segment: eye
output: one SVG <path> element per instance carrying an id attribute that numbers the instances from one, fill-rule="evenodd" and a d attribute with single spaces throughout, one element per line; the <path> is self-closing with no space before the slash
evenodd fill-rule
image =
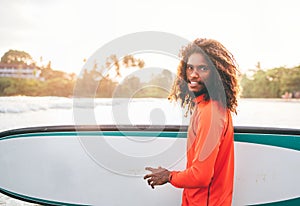
<path id="1" fill-rule="evenodd" d="M 197 69 L 200 71 L 206 71 L 210 69 L 206 66 L 199 66 Z"/>
<path id="2" fill-rule="evenodd" d="M 191 65 L 187 65 L 187 68 L 185 69 L 189 70 L 193 70 L 193 66 Z"/>

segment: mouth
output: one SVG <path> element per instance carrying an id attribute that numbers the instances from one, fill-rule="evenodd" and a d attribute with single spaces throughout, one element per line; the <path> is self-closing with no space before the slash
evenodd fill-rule
<path id="1" fill-rule="evenodd" d="M 189 83 L 191 87 L 196 87 L 194 86 L 202 85 L 202 82 L 198 81 L 193 81 L 189 80 L 188 83 Z"/>

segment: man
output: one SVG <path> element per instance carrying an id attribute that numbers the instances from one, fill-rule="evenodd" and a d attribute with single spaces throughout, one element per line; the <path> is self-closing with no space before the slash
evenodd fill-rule
<path id="1" fill-rule="evenodd" d="M 197 39 L 181 50 L 181 59 L 177 73 L 177 78 L 174 83 L 169 99 L 181 102 L 182 107 L 187 106 L 187 112 L 193 113 L 192 114 L 188 130 L 187 147 L 187 163 L 185 171 L 170 171 L 162 167 L 156 168 L 147 167 L 146 170 L 153 172 L 144 177 L 152 188 L 157 185 L 161 185 L 169 182 L 174 186 L 180 188 L 184 188 L 182 198 L 182 205 L 196 206 L 201 205 L 231 205 L 233 189 L 234 169 L 234 153 L 233 130 L 231 112 L 236 112 L 238 90 L 239 90 L 237 79 L 237 66 L 233 56 L 222 44 L 217 41 L 209 39 Z"/>

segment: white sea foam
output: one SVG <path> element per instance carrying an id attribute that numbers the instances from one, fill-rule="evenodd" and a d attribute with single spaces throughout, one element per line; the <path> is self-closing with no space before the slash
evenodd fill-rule
<path id="1" fill-rule="evenodd" d="M 72 104 L 71 99 L 62 97 L 33 97 L 21 96 L 18 96 L 14 97 L 1 97 L 0 100 L 0 113 L 21 113 L 33 111 L 47 110 L 50 109 L 58 109 L 62 108 L 64 109 L 68 109 L 72 108 Z"/>
<path id="2" fill-rule="evenodd" d="M 13 97 L 0 97 L 0 113 L 22 113 L 26 112 L 35 111 L 55 109 L 72 109 L 73 107 L 84 108 L 93 108 L 99 106 L 112 106 L 112 104 L 119 104 L 122 100 L 113 100 L 109 98 L 98 99 L 96 98 L 79 98 L 75 99 L 63 97 L 38 97 L 18 96 Z"/>

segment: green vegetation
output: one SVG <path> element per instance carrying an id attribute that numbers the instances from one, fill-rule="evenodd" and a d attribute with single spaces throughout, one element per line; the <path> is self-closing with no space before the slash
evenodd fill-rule
<path id="1" fill-rule="evenodd" d="M 0 96 L 13 96 L 17 95 L 36 96 L 62 96 L 69 97 L 73 96 L 80 97 L 101 97 L 105 98 L 118 97 L 162 97 L 166 98 L 173 80 L 171 72 L 164 70 L 156 75 L 152 74 L 151 80 L 147 82 L 142 82 L 140 78 L 134 75 L 130 75 L 121 81 L 119 80 L 122 76 L 121 68 L 126 69 L 143 68 L 145 64 L 143 60 L 137 59 L 131 55 L 126 55 L 120 60 L 114 55 L 109 56 L 106 60 L 105 64 L 100 67 L 95 63 L 94 67 L 90 70 L 84 69 L 81 75 L 77 78 L 75 74 L 69 74 L 51 68 L 51 61 L 47 65 L 40 66 L 33 60 L 29 54 L 23 51 L 11 50 L 5 53 L 1 59 L 1 63 L 15 65 L 33 65 L 40 74 L 39 78 L 35 79 L 8 77 L 0 77 Z"/>
<path id="2" fill-rule="evenodd" d="M 42 81 L 35 79 L 23 79 L 19 78 L 1 77 L 0 80 L 0 96 L 13 96 L 17 95 L 36 96 L 67 96 L 65 97 L 71 96 L 73 92 L 74 82 L 75 81 L 65 79 L 57 78 L 49 79 L 51 80 Z"/>
<path id="3" fill-rule="evenodd" d="M 154 73 L 152 77 L 148 82 L 141 82 L 140 78 L 134 75 L 130 76 L 125 79 L 118 85 L 117 86 L 114 92 L 113 97 L 126 97 L 143 98 L 147 97 L 158 98 L 167 98 L 173 82 L 174 78 L 169 70 L 165 69 L 160 72 L 157 72 L 154 76 Z"/>
<path id="4" fill-rule="evenodd" d="M 290 97 L 300 98 L 300 65 L 293 68 L 287 68 L 283 67 L 266 70 L 257 69 L 251 77 L 244 74 L 241 80 L 242 93 L 242 97 L 249 98 L 281 98 L 285 94 L 290 94 Z"/>
<path id="5" fill-rule="evenodd" d="M 51 61 L 45 66 L 37 66 L 37 64 L 32 58 L 29 54 L 23 51 L 14 50 L 10 50 L 2 56 L 0 64 L 5 65 L 11 65 L 16 66 L 22 68 L 25 64 L 34 68 L 34 72 L 39 72 L 40 74 L 38 79 L 34 78 L 26 78 L 4 77 L 0 77 L 0 96 L 13 96 L 17 95 L 36 96 L 70 96 L 72 95 L 75 82 L 75 74 L 68 74 L 64 72 L 51 69 Z"/>
<path id="6" fill-rule="evenodd" d="M 117 78 L 120 78 L 122 73 L 121 68 L 128 69 L 138 68 L 141 69 L 144 67 L 144 61 L 139 59 L 134 58 L 132 55 L 127 55 L 120 61 L 115 55 L 111 55 L 106 59 L 105 66 L 101 66 L 100 69 L 96 63 L 91 70 L 85 69 L 83 70 L 83 74 L 78 78 L 76 84 L 74 88 L 74 96 L 79 97 L 92 97 L 105 98 L 109 98 L 113 97 L 114 91 L 118 88 L 123 87 L 119 85 Z M 134 84 L 134 82 L 130 81 L 127 90 L 122 89 L 122 95 L 119 97 L 129 97 L 128 95 L 131 91 L 132 85 L 139 86 Z"/>
<path id="7" fill-rule="evenodd" d="M 62 96 L 69 97 L 73 96 L 82 97 L 101 97 L 105 98 L 118 97 L 116 98 L 130 97 L 143 98 L 143 97 L 166 98 L 171 88 L 174 77 L 171 72 L 165 69 L 159 72 L 153 73 L 151 78 L 148 82 L 143 81 L 138 72 L 128 76 L 121 81 L 122 73 L 125 69 L 142 69 L 145 64 L 143 60 L 137 59 L 131 55 L 127 55 L 120 60 L 114 55 L 109 56 L 106 60 L 105 64 L 99 67 L 96 63 L 92 69 L 85 69 L 82 74 L 78 77 L 74 74 L 70 74 L 60 71 L 51 68 L 51 61 L 46 65 L 38 66 L 29 54 L 23 51 L 10 50 L 2 56 L 0 63 L 19 65 L 27 65 L 34 66 L 39 74 L 39 78 L 35 79 L 31 79 L 7 77 L 0 77 L 0 96 L 13 96 L 17 95 L 36 96 Z M 241 77 L 242 97 L 247 98 L 280 98 L 284 95 L 291 97 L 300 98 L 300 66 L 289 68 L 282 67 L 265 70 L 261 70 L 258 62 L 257 70 L 252 70 L 252 75 L 243 74 Z"/>
<path id="8" fill-rule="evenodd" d="M 23 51 L 13 50 L 8 50 L 1 58 L 1 63 L 14 64 L 25 64 L 29 65 L 34 64 L 34 62 L 31 56 L 27 52 Z"/>

